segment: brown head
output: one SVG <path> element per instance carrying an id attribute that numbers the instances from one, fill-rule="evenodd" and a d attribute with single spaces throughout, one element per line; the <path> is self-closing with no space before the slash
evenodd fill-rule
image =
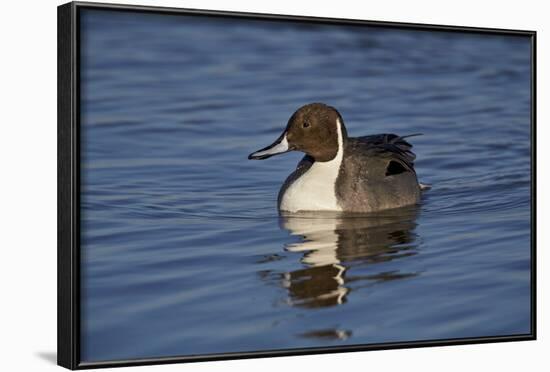
<path id="1" fill-rule="evenodd" d="M 335 158 L 339 149 L 339 131 L 341 134 L 341 146 L 347 138 L 347 133 L 341 116 L 335 108 L 321 103 L 311 103 L 300 108 L 292 115 L 288 122 L 286 129 L 274 143 L 249 155 L 248 159 L 265 159 L 272 156 L 294 150 L 303 152 L 321 162 L 329 161 Z"/>

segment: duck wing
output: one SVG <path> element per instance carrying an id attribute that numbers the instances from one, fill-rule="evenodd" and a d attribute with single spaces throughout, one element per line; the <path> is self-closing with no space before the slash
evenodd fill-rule
<path id="1" fill-rule="evenodd" d="M 412 151 L 412 145 L 405 139 L 421 134 L 414 134 L 405 136 L 401 136 L 394 134 L 378 134 L 348 139 L 351 141 L 350 145 L 365 156 L 369 158 L 377 158 L 381 160 L 385 160 L 388 164 L 386 172 L 409 171 L 414 173 L 414 161 L 417 157 Z M 392 160 L 405 169 L 401 169 L 397 166 L 392 166 Z"/>

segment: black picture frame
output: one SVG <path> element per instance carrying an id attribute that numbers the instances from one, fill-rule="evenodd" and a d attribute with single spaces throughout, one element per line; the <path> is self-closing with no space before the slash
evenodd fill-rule
<path id="1" fill-rule="evenodd" d="M 58 196 L 58 288 L 57 355 L 59 365 L 71 369 L 129 366 L 265 357 L 391 349 L 531 340 L 536 340 L 536 31 L 451 26 L 328 18 L 188 9 L 80 2 L 71 2 L 58 7 Z M 330 24 L 361 25 L 396 28 L 485 34 L 518 35 L 530 37 L 531 43 L 531 229 L 531 333 L 520 335 L 388 343 L 369 345 L 320 347 L 299 349 L 267 350 L 242 353 L 227 353 L 190 356 L 140 359 L 85 363 L 80 358 L 80 242 L 80 53 L 80 10 L 93 8 L 117 11 L 168 14 L 198 15 L 216 17 L 250 18 L 284 22 L 293 21 Z"/>

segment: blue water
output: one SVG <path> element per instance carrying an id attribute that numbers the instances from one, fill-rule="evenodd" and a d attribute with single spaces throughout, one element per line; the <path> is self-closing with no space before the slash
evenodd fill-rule
<path id="1" fill-rule="evenodd" d="M 85 10 L 82 15 L 81 119 L 82 360 L 92 361 L 405 341 L 522 334 L 530 333 L 530 40 L 525 37 L 391 29 Z M 339 109 L 351 136 L 390 132 L 401 134 L 425 133 L 410 140 L 418 157 L 416 166 L 420 181 L 433 185 L 418 206 L 353 219 L 322 214 L 280 219 L 275 206 L 278 188 L 303 155 L 294 152 L 262 161 L 247 161 L 247 154 L 271 143 L 281 133 L 290 115 L 301 105 L 319 100 Z"/>

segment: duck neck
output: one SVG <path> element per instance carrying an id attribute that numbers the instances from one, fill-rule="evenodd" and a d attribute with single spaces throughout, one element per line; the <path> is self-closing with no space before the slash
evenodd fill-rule
<path id="1" fill-rule="evenodd" d="M 347 140 L 347 133 L 345 127 L 340 118 L 336 118 L 336 144 L 333 139 L 333 141 L 329 147 L 331 149 L 328 151 L 323 151 L 321 154 L 312 155 L 316 162 L 327 163 L 337 162 L 341 162 L 343 155 L 345 144 Z"/>

